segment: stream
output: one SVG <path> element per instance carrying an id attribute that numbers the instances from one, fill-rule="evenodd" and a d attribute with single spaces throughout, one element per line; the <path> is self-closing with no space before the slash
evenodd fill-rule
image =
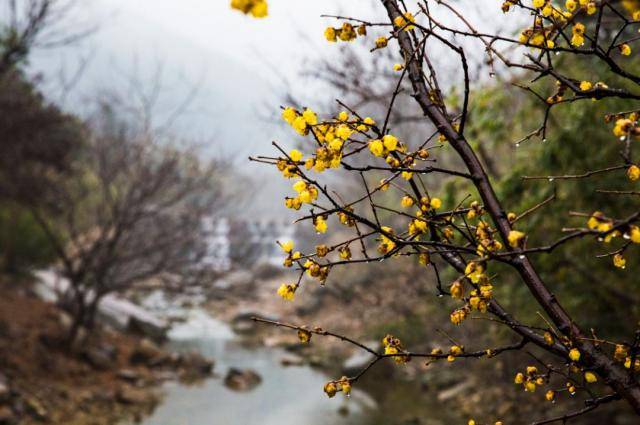
<path id="1" fill-rule="evenodd" d="M 183 385 L 174 381 L 165 385 L 165 398 L 151 416 L 143 420 L 142 425 L 259 425 L 336 425 L 363 424 L 363 412 L 367 409 L 366 404 L 375 403 L 361 392 L 355 390 L 352 398 L 336 397 L 328 401 L 322 390 L 324 384 L 328 379 L 325 375 L 307 366 L 283 367 L 280 362 L 285 350 L 274 348 L 249 349 L 240 345 L 228 325 L 208 316 L 200 310 L 193 310 L 185 323 L 174 327 L 170 333 L 169 348 L 178 351 L 197 351 L 208 357 L 215 359 L 215 377 L 194 385 Z M 261 376 L 262 382 L 255 388 L 246 392 L 233 391 L 224 385 L 224 376 L 231 367 L 252 369 Z"/>
<path id="2" fill-rule="evenodd" d="M 175 351 L 196 351 L 215 360 L 214 376 L 194 385 L 185 385 L 178 382 L 168 382 L 163 386 L 165 397 L 153 413 L 142 421 L 142 425 L 446 425 L 467 423 L 468 418 L 464 418 L 446 402 L 438 401 L 438 388 L 431 386 L 424 388 L 417 383 L 388 378 L 384 375 L 360 382 L 354 388 L 351 397 L 347 398 L 340 394 L 329 400 L 321 389 L 330 378 L 321 371 L 308 366 L 283 366 L 280 361 L 287 353 L 281 348 L 259 346 L 246 347 L 226 323 L 214 318 L 201 308 L 188 308 L 178 313 L 184 319 L 169 331 L 168 348 Z M 223 380 L 230 368 L 254 370 L 261 378 L 261 383 L 249 391 L 239 392 L 226 387 Z M 171 311 L 165 301 L 159 297 L 151 300 L 145 307 L 158 311 Z"/>

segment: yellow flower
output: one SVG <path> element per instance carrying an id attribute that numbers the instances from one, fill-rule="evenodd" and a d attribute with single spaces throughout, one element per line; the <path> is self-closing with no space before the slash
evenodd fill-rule
<path id="1" fill-rule="evenodd" d="M 265 0 L 231 0 L 231 8 L 238 10 L 246 14 L 250 14 L 256 18 L 262 18 L 268 16 L 268 6 Z"/>
<path id="2" fill-rule="evenodd" d="M 552 390 L 548 390 L 545 395 L 546 400 L 549 401 L 553 401 L 555 398 L 555 392 Z"/>
<path id="3" fill-rule="evenodd" d="M 292 241 L 288 241 L 280 244 L 280 245 L 282 249 L 285 253 L 291 253 L 294 247 L 294 242 Z"/>
<path id="4" fill-rule="evenodd" d="M 410 181 L 413 176 L 413 174 L 412 172 L 404 171 L 401 174 L 402 178 L 408 181 L 409 179 Z"/>
<path id="5" fill-rule="evenodd" d="M 526 235 L 525 233 L 519 231 L 513 230 L 509 232 L 508 237 L 508 241 L 510 246 L 515 248 L 520 246 L 522 242 Z"/>
<path id="6" fill-rule="evenodd" d="M 341 125 L 336 129 L 336 134 L 339 138 L 343 140 L 347 140 L 351 135 L 354 131 L 347 125 Z"/>
<path id="7" fill-rule="evenodd" d="M 462 323 L 465 319 L 467 315 L 467 314 L 466 310 L 462 309 L 458 309 L 454 311 L 453 311 L 450 316 L 450 320 L 454 325 L 458 325 Z"/>
<path id="8" fill-rule="evenodd" d="M 337 36 L 335 28 L 331 27 L 327 27 L 325 30 L 324 35 L 327 41 L 332 42 L 336 42 L 337 40 Z"/>
<path id="9" fill-rule="evenodd" d="M 331 150 L 335 152 L 339 152 L 340 151 L 342 147 L 344 142 L 342 140 L 338 139 L 334 139 L 328 145 Z"/>
<path id="10" fill-rule="evenodd" d="M 617 344 L 615 348 L 614 355 L 614 360 L 619 361 L 624 361 L 628 354 L 628 349 L 625 345 L 619 344 Z"/>
<path id="11" fill-rule="evenodd" d="M 619 49 L 621 54 L 625 56 L 629 56 L 631 53 L 631 47 L 627 44 L 625 43 L 621 45 L 620 44 Z"/>
<path id="12" fill-rule="evenodd" d="M 297 288 L 297 284 L 283 284 L 278 288 L 277 293 L 279 295 L 284 299 L 288 301 L 292 301 L 294 298 L 295 292 Z"/>
<path id="13" fill-rule="evenodd" d="M 295 109 L 291 107 L 288 107 L 284 109 L 282 113 L 282 117 L 288 124 L 292 125 L 294 121 L 297 116 L 297 113 Z"/>
<path id="14" fill-rule="evenodd" d="M 404 69 L 404 65 L 399 63 L 397 63 L 393 65 L 393 70 L 396 71 L 400 71 Z"/>
<path id="15" fill-rule="evenodd" d="M 356 32 L 352 24 L 344 22 L 342 26 L 338 33 L 338 37 L 343 41 L 351 41 L 355 39 L 357 37 Z"/>
<path id="16" fill-rule="evenodd" d="M 303 154 L 299 151 L 295 149 L 294 149 L 290 151 L 289 156 L 290 157 L 292 161 L 296 162 L 300 161 L 303 157 Z"/>
<path id="17" fill-rule="evenodd" d="M 389 134 L 389 135 L 384 135 L 382 140 L 385 148 L 390 151 L 395 151 L 397 148 L 398 143 L 398 139 L 394 136 Z"/>
<path id="18" fill-rule="evenodd" d="M 627 170 L 627 175 L 630 181 L 635 181 L 639 179 L 640 179 L 640 167 L 639 167 L 635 165 L 631 165 Z"/>
<path id="19" fill-rule="evenodd" d="M 577 4 L 575 0 L 567 0 L 565 3 L 565 7 L 566 7 L 568 11 L 572 12 L 576 10 Z"/>
<path id="20" fill-rule="evenodd" d="M 551 345 L 554 343 L 554 338 L 550 332 L 545 332 L 544 335 L 544 339 L 546 344 Z"/>
<path id="21" fill-rule="evenodd" d="M 318 121 L 316 113 L 312 110 L 308 108 L 306 108 L 303 113 L 302 115 L 308 125 L 313 126 L 311 125 L 315 125 L 319 122 Z"/>
<path id="22" fill-rule="evenodd" d="M 268 14 L 268 6 L 266 2 L 267 1 L 256 0 L 251 10 L 251 12 L 252 16 L 256 18 L 263 18 L 267 16 Z"/>
<path id="23" fill-rule="evenodd" d="M 442 205 L 442 201 L 438 198 L 432 198 L 430 202 L 430 204 L 431 208 L 435 209 L 439 209 Z"/>
<path id="24" fill-rule="evenodd" d="M 311 339 L 312 335 L 310 331 L 306 329 L 302 328 L 300 328 L 297 333 L 298 337 L 302 344 L 303 343 L 309 343 Z"/>
<path id="25" fill-rule="evenodd" d="M 597 11 L 597 6 L 595 2 L 592 1 L 587 4 L 587 13 L 588 15 L 592 15 L 596 13 Z"/>
<path id="26" fill-rule="evenodd" d="M 300 180 L 295 183 L 294 182 L 293 188 L 296 192 L 300 193 L 306 189 L 307 187 L 307 183 L 302 180 Z"/>
<path id="27" fill-rule="evenodd" d="M 338 115 L 338 120 L 343 121 L 343 122 L 348 120 L 349 119 L 349 115 L 348 112 L 344 111 L 341 111 Z"/>
<path id="28" fill-rule="evenodd" d="M 377 48 L 383 48 L 387 46 L 388 41 L 386 37 L 380 37 L 376 39 L 375 43 Z"/>
<path id="29" fill-rule="evenodd" d="M 517 384 L 522 384 L 524 381 L 524 377 L 523 373 L 519 373 L 521 372 L 517 373 L 514 379 L 514 383 Z"/>
<path id="30" fill-rule="evenodd" d="M 626 267 L 626 260 L 623 256 L 622 254 L 618 253 L 613 256 L 613 262 L 615 267 L 623 269 Z"/>
<path id="31" fill-rule="evenodd" d="M 330 398 L 334 397 L 337 392 L 337 387 L 335 383 L 333 382 L 328 382 L 324 387 L 324 391 L 327 395 Z"/>
<path id="32" fill-rule="evenodd" d="M 545 5 L 546 1 L 547 0 L 533 0 L 533 7 L 539 9 L 543 7 Z"/>
<path id="33" fill-rule="evenodd" d="M 375 125 L 375 121 L 370 117 L 366 117 L 363 121 L 365 125 L 371 126 Z"/>
<path id="34" fill-rule="evenodd" d="M 300 135 L 304 135 L 308 134 L 308 126 L 306 120 L 301 116 L 299 116 L 294 119 L 292 126 Z"/>
<path id="35" fill-rule="evenodd" d="M 584 44 L 584 35 L 585 27 L 583 24 L 579 23 L 575 23 L 572 29 L 573 36 L 572 37 L 571 44 L 574 46 L 578 47 Z"/>
<path id="36" fill-rule="evenodd" d="M 345 377 L 346 378 L 341 381 L 341 389 L 344 394 L 348 396 L 350 395 L 351 391 L 351 384 L 349 380 Z"/>
<path id="37" fill-rule="evenodd" d="M 525 384 L 525 391 L 531 392 L 535 392 L 536 388 L 536 383 L 532 381 L 527 381 Z"/>
<path id="38" fill-rule="evenodd" d="M 414 203 L 414 199 L 409 196 L 404 196 L 401 201 L 401 205 L 406 208 L 411 207 Z"/>
<path id="39" fill-rule="evenodd" d="M 576 362 L 580 360 L 581 354 L 579 350 L 575 348 L 572 348 L 569 352 L 569 357 L 572 361 Z"/>
<path id="40" fill-rule="evenodd" d="M 640 228 L 637 226 L 631 226 L 630 231 L 630 239 L 633 243 L 640 244 Z"/>
<path id="41" fill-rule="evenodd" d="M 463 351 L 461 347 L 456 345 L 451 347 L 450 348 L 450 353 L 453 355 L 461 355 Z"/>
<path id="42" fill-rule="evenodd" d="M 587 371 L 584 375 L 585 381 L 588 383 L 593 383 L 597 382 L 597 377 L 593 372 Z"/>
<path id="43" fill-rule="evenodd" d="M 399 16 L 394 19 L 394 24 L 398 27 L 402 27 L 407 26 L 403 30 L 408 31 L 414 29 L 414 25 L 406 25 L 410 22 L 415 24 L 415 19 L 412 13 L 408 12 L 407 12 L 403 15 Z"/>
<path id="44" fill-rule="evenodd" d="M 592 86 L 593 86 L 591 82 L 587 81 L 582 81 L 579 86 L 581 91 L 586 91 L 591 90 Z"/>
<path id="45" fill-rule="evenodd" d="M 369 148 L 372 153 L 376 156 L 378 157 L 382 157 L 384 152 L 384 147 L 383 142 L 378 139 L 376 139 L 369 142 Z"/>
<path id="46" fill-rule="evenodd" d="M 451 285 L 450 289 L 451 297 L 457 299 L 461 299 L 464 295 L 464 288 L 462 284 L 458 281 L 456 281 Z"/>
<path id="47" fill-rule="evenodd" d="M 327 229 L 327 225 L 325 220 L 320 216 L 316 218 L 315 223 L 315 228 L 318 233 L 326 233 Z"/>

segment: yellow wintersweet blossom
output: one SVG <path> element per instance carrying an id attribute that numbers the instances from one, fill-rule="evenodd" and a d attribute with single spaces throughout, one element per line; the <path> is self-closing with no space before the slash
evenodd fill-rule
<path id="1" fill-rule="evenodd" d="M 315 219 L 315 228 L 318 233 L 326 233 L 327 229 L 327 224 L 323 217 L 320 216 Z"/>
<path id="2" fill-rule="evenodd" d="M 282 114 L 282 118 L 290 125 L 292 125 L 294 121 L 297 116 L 297 113 L 295 109 L 291 107 L 288 107 L 283 110 Z"/>
<path id="3" fill-rule="evenodd" d="M 575 348 L 572 348 L 569 352 L 568 356 L 572 361 L 576 362 L 580 360 L 581 354 L 579 350 Z"/>
<path id="4" fill-rule="evenodd" d="M 330 399 L 336 395 L 337 391 L 337 387 L 335 383 L 333 382 L 328 382 L 324 387 L 324 391 Z"/>
<path id="5" fill-rule="evenodd" d="M 442 201 L 438 198 L 432 198 L 430 201 L 430 207 L 434 209 L 439 209 L 442 205 Z"/>
<path id="6" fill-rule="evenodd" d="M 401 200 L 401 205 L 406 208 L 411 207 L 414 203 L 414 199 L 409 196 L 404 196 Z"/>
<path id="7" fill-rule="evenodd" d="M 514 379 L 514 383 L 516 384 L 520 384 L 524 383 L 524 374 L 520 372 L 518 373 L 517 373 Z"/>
<path id="8" fill-rule="evenodd" d="M 408 31 L 413 29 L 416 27 L 413 25 L 407 25 L 410 23 L 415 23 L 415 18 L 412 13 L 408 12 L 407 12 L 403 15 L 397 16 L 394 20 L 394 22 L 395 26 L 400 27 L 404 27 L 404 31 Z"/>
<path id="9" fill-rule="evenodd" d="M 525 233 L 519 231 L 513 230 L 509 232 L 508 237 L 508 242 L 511 247 L 515 248 L 520 247 L 526 235 Z"/>
<path id="10" fill-rule="evenodd" d="M 298 337 L 301 343 L 309 343 L 311 339 L 312 335 L 311 332 L 303 327 L 303 328 L 298 329 Z"/>
<path id="11" fill-rule="evenodd" d="M 348 121 L 349 117 L 349 116 L 348 112 L 345 111 L 341 111 L 338 115 L 338 120 L 343 121 L 343 122 Z"/>
<path id="12" fill-rule="evenodd" d="M 384 146 L 382 141 L 378 139 L 374 139 L 369 142 L 369 148 L 373 155 L 374 155 L 378 157 L 382 157 L 384 153 Z"/>
<path id="13" fill-rule="evenodd" d="M 412 172 L 404 171 L 401 173 L 401 177 L 406 180 L 411 180 L 412 176 L 413 178 L 413 174 Z"/>
<path id="14" fill-rule="evenodd" d="M 593 85 L 591 82 L 587 81 L 581 81 L 580 86 L 579 86 L 581 91 L 588 91 L 592 89 Z"/>
<path id="15" fill-rule="evenodd" d="M 292 161 L 296 162 L 300 161 L 303 157 L 303 154 L 299 151 L 295 149 L 294 149 L 290 151 L 289 156 L 290 157 Z"/>
<path id="16" fill-rule="evenodd" d="M 324 35 L 327 41 L 332 42 L 337 42 L 337 34 L 335 28 L 331 27 L 327 27 L 325 30 Z"/>
<path id="17" fill-rule="evenodd" d="M 631 55 L 631 47 L 627 44 L 625 43 L 621 45 L 620 44 L 619 49 L 621 54 L 625 56 L 627 56 Z"/>
<path id="18" fill-rule="evenodd" d="M 546 0 L 533 0 L 533 7 L 539 9 L 545 6 L 546 2 Z"/>
<path id="19" fill-rule="evenodd" d="M 627 170 L 627 175 L 630 181 L 635 181 L 639 179 L 640 179 L 640 167 L 639 167 L 635 165 L 631 165 Z"/>
<path id="20" fill-rule="evenodd" d="M 584 38 L 585 26 L 581 23 L 575 23 L 573 27 L 572 28 L 572 34 L 571 44 L 574 46 L 578 47 L 583 45 L 584 43 Z"/>
<path id="21" fill-rule="evenodd" d="M 464 295 L 464 288 L 460 281 L 456 281 L 451 285 L 450 289 L 451 297 L 457 299 L 461 299 Z"/>
<path id="22" fill-rule="evenodd" d="M 551 390 L 548 390 L 545 395 L 545 399 L 548 401 L 554 401 L 555 397 L 555 391 Z"/>
<path id="23" fill-rule="evenodd" d="M 574 0 L 568 0 L 565 2 L 565 6 L 568 11 L 573 12 L 576 10 L 577 6 L 577 2 Z"/>
<path id="24" fill-rule="evenodd" d="M 404 65 L 399 63 L 397 63 L 393 65 L 393 70 L 396 71 L 402 71 L 404 69 Z"/>
<path id="25" fill-rule="evenodd" d="M 279 295 L 284 299 L 288 301 L 292 301 L 294 298 L 295 292 L 298 286 L 297 284 L 284 284 L 284 283 L 278 288 L 277 293 Z"/>
<path id="26" fill-rule="evenodd" d="M 387 38 L 385 37 L 380 37 L 376 39 L 375 42 L 377 48 L 383 48 L 387 46 L 388 42 Z"/>
<path id="27" fill-rule="evenodd" d="M 618 253 L 613 256 L 613 263 L 615 267 L 623 269 L 626 267 L 626 260 L 622 254 Z"/>
<path id="28" fill-rule="evenodd" d="M 307 135 L 308 133 L 308 125 L 305 119 L 301 116 L 297 116 L 293 121 L 292 126 L 296 132 L 301 135 Z"/>
<path id="29" fill-rule="evenodd" d="M 597 382 L 597 377 L 593 372 L 587 371 L 584 375 L 585 381 L 588 383 L 593 383 Z"/>
<path id="30" fill-rule="evenodd" d="M 630 239 L 633 243 L 640 244 L 640 228 L 637 226 L 631 226 L 629 234 L 630 238 Z"/>
<path id="31" fill-rule="evenodd" d="M 294 247 L 294 242 L 292 241 L 288 241 L 280 244 L 280 245 L 282 249 L 285 253 L 291 253 Z"/>
<path id="32" fill-rule="evenodd" d="M 383 137 L 382 141 L 385 148 L 389 151 L 394 151 L 397 149 L 398 145 L 398 139 L 394 136 L 390 134 L 384 136 Z"/>
<path id="33" fill-rule="evenodd" d="M 306 108 L 303 113 L 302 115 L 308 125 L 312 126 L 317 124 L 318 122 L 317 116 L 315 112 L 312 110 L 308 108 Z"/>
<path id="34" fill-rule="evenodd" d="M 256 18 L 265 18 L 268 14 L 268 6 L 266 0 L 231 0 L 231 8 L 238 10 L 246 14 L 250 14 Z"/>

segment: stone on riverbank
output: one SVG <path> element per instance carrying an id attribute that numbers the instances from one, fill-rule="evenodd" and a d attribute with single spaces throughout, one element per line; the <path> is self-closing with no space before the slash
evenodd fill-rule
<path id="1" fill-rule="evenodd" d="M 249 391 L 253 389 L 261 383 L 262 379 L 256 372 L 250 369 L 241 370 L 232 367 L 228 372 L 224 380 L 225 386 L 235 391 Z"/>

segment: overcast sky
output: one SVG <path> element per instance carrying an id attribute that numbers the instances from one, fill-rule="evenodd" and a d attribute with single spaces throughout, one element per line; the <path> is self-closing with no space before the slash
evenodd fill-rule
<path id="1" fill-rule="evenodd" d="M 269 0 L 269 18 L 254 19 L 231 9 L 228 0 L 78 0 L 75 20 L 70 27 L 97 26 L 97 31 L 83 42 L 70 48 L 38 51 L 33 54 L 32 71 L 41 73 L 52 97 L 61 99 L 59 74 L 72 81 L 73 93 L 64 99 L 64 107 L 84 115 L 96 94 L 102 91 L 117 91 L 123 103 L 139 103 L 138 91 L 153 86 L 154 70 L 162 63 L 162 92 L 154 118 L 163 123 L 174 109 L 193 93 L 189 107 L 171 127 L 178 136 L 198 142 L 208 154 L 243 159 L 243 168 L 253 175 L 261 175 L 265 167 L 245 163 L 248 155 L 274 153 L 270 144 L 274 139 L 291 148 L 296 137 L 280 125 L 264 119 L 277 112 L 286 90 L 284 81 L 299 94 L 301 88 L 311 93 L 306 97 L 322 103 L 335 96 L 316 89 L 313 84 L 298 77 L 306 61 L 317 55 L 330 58 L 338 53 L 338 48 L 324 41 L 323 32 L 328 25 L 340 25 L 335 19 L 321 18 L 321 14 L 351 16 L 378 22 L 384 12 L 379 4 L 370 0 Z M 83 57 L 90 61 L 81 77 L 74 81 L 74 70 Z M 481 14 L 476 15 L 481 26 L 491 25 L 491 19 L 484 19 Z M 498 12 L 500 1 L 493 0 L 488 11 Z M 139 83 L 136 87 L 128 86 L 127 81 L 133 78 Z M 476 0 L 464 0 L 480 10 Z M 261 178 L 262 183 L 271 179 Z M 364 43 L 373 43 L 369 38 Z"/>

